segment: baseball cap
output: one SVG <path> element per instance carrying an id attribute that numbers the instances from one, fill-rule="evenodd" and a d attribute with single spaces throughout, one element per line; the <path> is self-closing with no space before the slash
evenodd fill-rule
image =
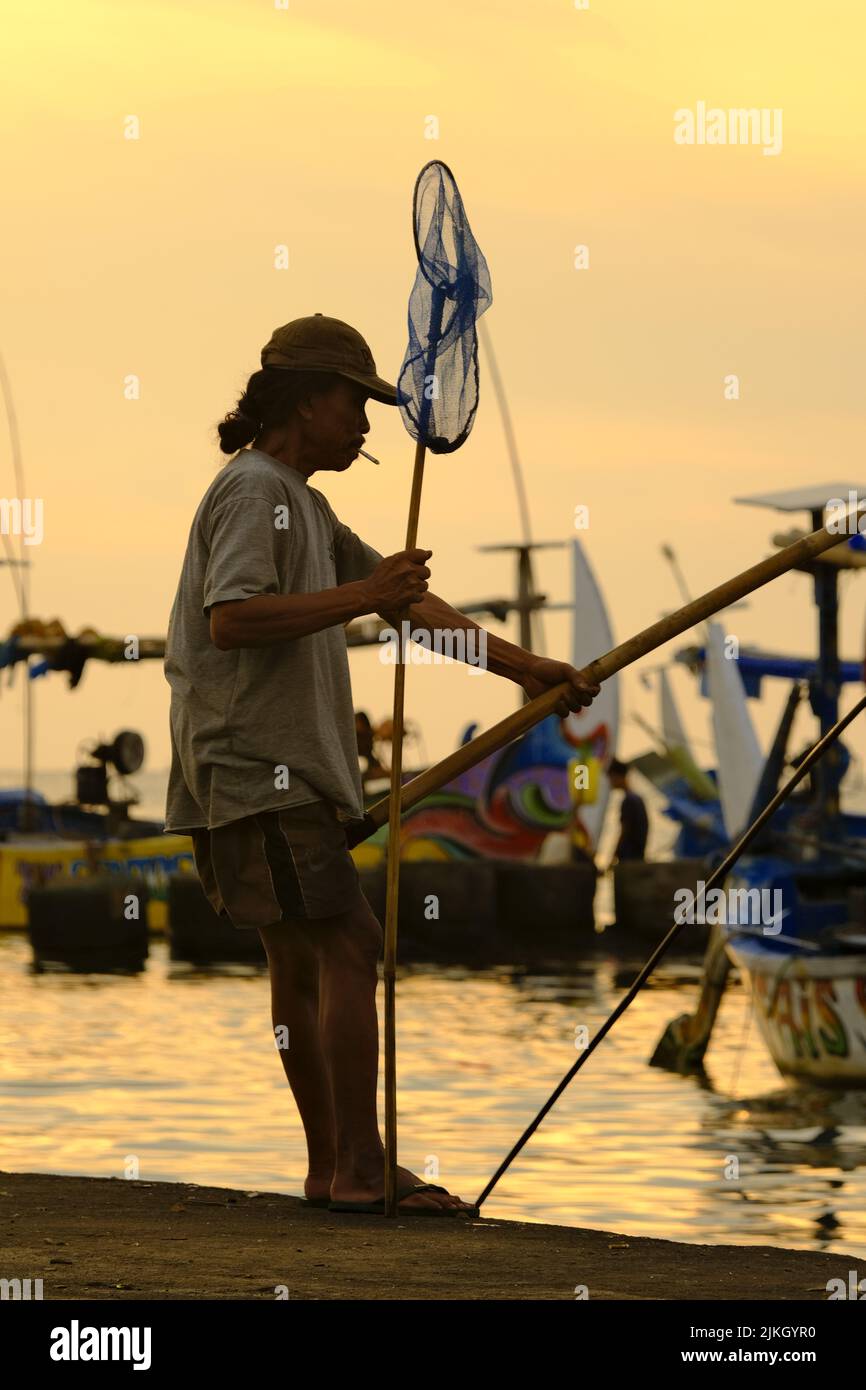
<path id="1" fill-rule="evenodd" d="M 375 363 L 369 346 L 358 331 L 343 321 L 317 313 L 312 316 L 297 319 L 275 330 L 261 353 L 261 365 L 291 370 L 331 372 L 363 385 L 373 399 L 389 405 L 397 405 L 397 389 L 377 375 Z"/>

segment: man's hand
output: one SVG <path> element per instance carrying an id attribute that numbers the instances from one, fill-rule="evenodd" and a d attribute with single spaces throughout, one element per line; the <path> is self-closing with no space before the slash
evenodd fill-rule
<path id="1" fill-rule="evenodd" d="M 570 683 L 570 688 L 565 697 L 557 704 L 556 713 L 565 718 L 571 710 L 590 705 L 593 699 L 600 691 L 600 686 L 586 682 L 577 669 L 567 663 L 539 657 L 532 657 L 519 680 L 519 684 L 532 699 L 550 688 L 566 681 Z"/>
<path id="2" fill-rule="evenodd" d="M 397 553 L 384 559 L 364 582 L 365 595 L 369 605 L 368 611 L 379 613 L 398 612 L 419 602 L 427 591 L 431 572 L 426 563 L 433 551 L 416 548 Z"/>

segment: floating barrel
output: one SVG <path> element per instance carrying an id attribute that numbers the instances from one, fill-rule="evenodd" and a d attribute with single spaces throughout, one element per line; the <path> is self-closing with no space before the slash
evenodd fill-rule
<path id="1" fill-rule="evenodd" d="M 595 868 L 587 863 L 552 865 L 504 860 L 403 860 L 400 868 L 398 960 L 477 964 L 518 963 L 528 964 L 575 958 L 599 946 L 594 931 Z M 238 931 L 226 917 L 216 915 L 194 874 L 171 875 L 168 892 L 168 927 L 172 959 L 201 962 L 266 960 L 258 931 Z M 384 865 L 359 870 L 360 886 L 376 917 L 384 925 L 386 909 L 386 874 Z"/>
<path id="2" fill-rule="evenodd" d="M 49 964 L 57 964 L 81 971 L 142 970 L 148 954 L 147 904 L 148 888 L 145 879 L 129 875 L 98 874 L 91 877 L 74 879 L 56 879 L 45 885 L 32 887 L 28 894 L 28 931 L 37 971 Z"/>
<path id="3" fill-rule="evenodd" d="M 531 862 L 496 861 L 496 915 L 498 940 L 508 951 L 507 960 L 535 961 L 572 958 L 582 955 L 599 944 L 594 932 L 594 899 L 597 873 L 591 863 L 572 863 L 543 865 Z"/>
<path id="4" fill-rule="evenodd" d="M 403 961 L 443 961 L 492 964 L 518 962 L 527 963 L 574 957 L 595 945 L 593 905 L 596 880 L 594 868 L 588 864 L 544 865 L 506 860 L 412 860 L 402 862 L 400 873 L 398 958 Z M 360 871 L 361 884 L 368 901 L 381 923 L 385 916 L 385 873 L 382 867 Z"/>
<path id="5" fill-rule="evenodd" d="M 473 962 L 481 958 L 492 961 L 495 957 L 495 878 L 489 861 L 404 860 L 401 864 L 398 906 L 398 960 L 403 961 L 426 961 Z M 386 911 L 386 872 L 384 866 L 359 870 L 362 891 L 378 920 L 384 927 Z"/>
<path id="6" fill-rule="evenodd" d="M 614 871 L 614 897 L 616 924 L 610 935 L 627 933 L 654 947 L 674 925 L 674 912 L 678 902 L 674 894 L 685 888 L 695 894 L 699 881 L 706 880 L 709 872 L 705 861 L 698 858 L 654 862 L 644 861 L 626 861 L 616 865 Z M 691 923 L 685 926 L 671 949 L 680 953 L 703 952 L 709 939 L 710 925 Z"/>
<path id="7" fill-rule="evenodd" d="M 409 860 L 400 865 L 400 927 L 401 955 L 409 959 L 466 963 L 495 961 L 497 936 L 495 870 L 490 860 Z"/>
<path id="8" fill-rule="evenodd" d="M 171 960 L 202 964 L 233 962 L 266 963 L 266 954 L 258 930 L 254 928 L 235 928 L 228 916 L 217 914 L 205 894 L 197 876 L 188 872 L 169 875 L 168 884 L 167 931 Z"/>

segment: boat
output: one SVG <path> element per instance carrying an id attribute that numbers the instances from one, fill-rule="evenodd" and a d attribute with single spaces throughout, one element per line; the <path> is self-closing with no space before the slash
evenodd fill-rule
<path id="1" fill-rule="evenodd" d="M 451 860 L 502 859 L 521 862 L 564 862 L 571 857 L 572 838 L 576 836 L 589 860 L 597 849 L 610 788 L 603 768 L 615 750 L 619 720 L 618 679 L 612 678 L 589 708 L 572 712 L 565 720 L 552 715 L 519 739 L 424 800 L 405 814 L 401 835 L 401 858 L 408 860 Z M 571 661 L 578 669 L 613 647 L 614 642 L 603 596 L 582 546 L 575 538 L 571 543 L 572 603 Z M 374 868 L 383 862 L 387 845 L 387 825 L 352 852 L 359 867 Z M 369 802 L 387 794 L 387 781 L 369 787 Z M 478 730 L 474 723 L 465 730 L 463 743 Z M 523 644 L 532 647 L 532 635 L 522 632 Z M 520 610 L 521 595 L 510 607 Z"/>
<path id="2" fill-rule="evenodd" d="M 0 928 L 26 928 L 28 924 L 28 896 L 32 889 L 52 884 L 90 880 L 96 873 L 143 879 L 147 883 L 146 911 L 148 928 L 158 933 L 166 929 L 169 880 L 174 873 L 195 874 L 190 837 L 164 833 L 162 821 L 136 817 L 131 811 L 138 799 L 126 780 L 133 769 L 129 754 L 139 767 L 144 759 L 144 742 L 134 730 L 122 730 L 108 746 L 94 740 L 92 756 L 75 770 L 77 799 L 53 804 L 35 789 L 19 788 L 0 791 Z"/>
<path id="3" fill-rule="evenodd" d="M 727 954 L 749 987 L 761 1036 L 779 1072 L 786 1078 L 814 1085 L 866 1089 L 866 816 L 841 808 L 840 793 L 850 757 L 839 743 L 817 764 L 812 782 L 792 794 L 729 877 L 714 916 Z M 815 585 L 819 637 L 817 658 L 795 658 L 752 650 L 720 663 L 718 634 L 680 656 L 704 677 L 704 691 L 712 700 L 721 808 L 726 841 L 733 842 L 776 791 L 784 768 L 795 710 L 807 696 L 822 735 L 837 722 L 840 690 L 847 681 L 863 682 L 863 664 L 838 659 L 838 574 L 866 568 L 863 539 L 858 533 L 803 569 Z M 823 526 L 837 500 L 866 498 L 866 490 L 848 483 L 828 483 L 736 499 L 786 513 L 807 511 L 813 530 Z M 762 680 L 774 677 L 789 678 L 791 691 L 769 756 L 762 758 L 745 703 L 759 693 Z M 791 543 L 791 532 L 773 538 L 777 545 Z"/>

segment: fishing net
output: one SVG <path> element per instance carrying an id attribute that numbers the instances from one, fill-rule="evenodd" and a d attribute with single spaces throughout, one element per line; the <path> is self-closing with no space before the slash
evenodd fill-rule
<path id="1" fill-rule="evenodd" d="M 471 431 L 478 403 L 479 385 L 476 321 L 492 302 L 492 289 L 487 263 L 473 235 L 457 185 L 448 166 L 433 160 L 422 169 L 415 184 L 413 214 L 418 266 L 408 308 L 409 343 L 397 383 L 399 409 L 408 433 L 434 453 L 450 453 L 461 446 Z"/>

